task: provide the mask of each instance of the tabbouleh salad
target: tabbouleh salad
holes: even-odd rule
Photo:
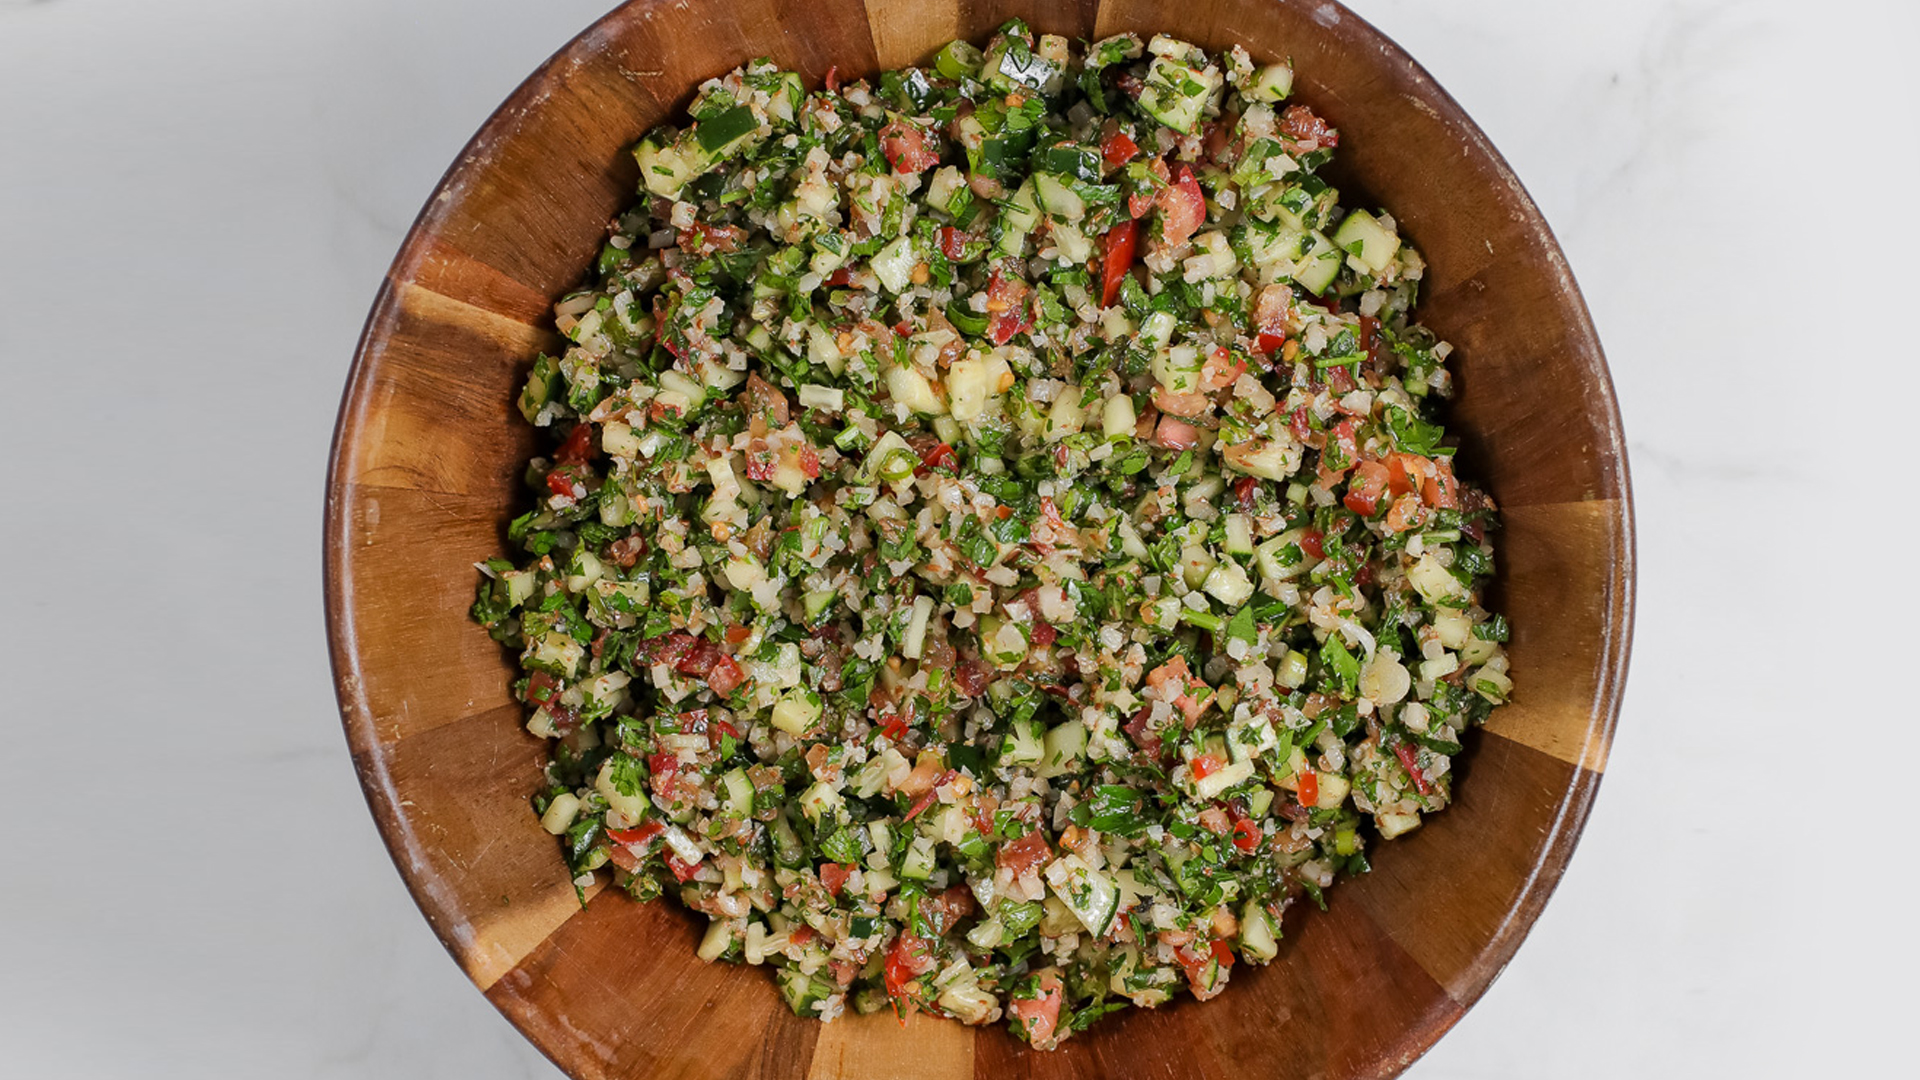
[[[1047,1049],[1116,1008],[1219,995],[1236,965],[1275,959],[1283,910],[1368,867],[1368,840],[1402,835],[1448,804],[1462,734],[1508,696],[1507,623],[1478,602],[1492,566],[1493,501],[1456,477],[1435,408],[1449,393],[1448,346],[1409,319],[1424,265],[1386,212],[1343,208],[1320,174],[1341,134],[1290,95],[1292,68],[1129,33],[1081,48],[1010,21],[982,48],[951,42],[931,65],[809,91],[799,76],[760,61],[701,85],[686,126],[658,128],[636,147],[644,198],[614,222],[588,286],[556,306],[565,353],[537,359],[517,405],[551,440],[526,473],[538,504],[509,528],[520,554],[486,562],[474,616],[520,655],[530,731],[553,741],[547,788],[534,805],[582,888],[604,869],[636,899],[668,892],[710,919],[698,956],[768,966],[794,1012],[823,1018],[888,1008],[993,1023]]]

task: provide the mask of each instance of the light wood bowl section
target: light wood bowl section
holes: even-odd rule
[[[1396,1076],[1461,1016],[1513,955],[1571,857],[1605,763],[1630,647],[1634,559],[1624,442],[1603,354],[1563,255],[1522,186],[1458,105],[1394,44],[1337,4],[1257,0],[1006,2],[959,0],[638,0],[607,15],[538,70],[479,132],[430,199],[381,286],[355,360],[339,421],[327,494],[326,587],[333,664],[348,741],[380,831],[428,921],[477,986],[556,1063],[576,1077],[1046,1078],[1263,1076],[1332,1079]],[[549,305],[580,280],[611,216],[634,199],[637,172],[626,148],[685,102],[698,82],[763,54],[818,81],[832,64],[853,75],[924,60],[950,37],[981,39],[1016,14],[1042,30],[1088,39],[1124,30],[1172,32],[1215,49],[1241,43],[1259,59],[1293,57],[1298,95],[1344,132],[1335,177],[1349,205],[1386,205],[1430,263],[1421,319],[1458,347],[1453,428],[1463,436],[1465,471],[1485,481],[1505,511],[1496,597],[1515,629],[1510,651],[1519,697],[1470,738],[1456,804],[1416,833],[1376,848],[1373,873],[1332,890],[1329,911],[1290,912],[1278,962],[1240,971],[1221,999],[1121,1014],[1048,1055],[1022,1048],[1001,1029],[877,1016],[824,1025],[792,1017],[765,971],[697,961],[698,918],[667,902],[636,904],[614,891],[580,910],[557,847],[529,812],[545,749],[522,728],[509,657],[467,618],[478,560],[500,552],[532,434],[510,404],[536,349],[554,347]]]

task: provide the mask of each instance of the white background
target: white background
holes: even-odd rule
[[[365,310],[406,226],[462,143],[518,81],[604,8],[582,0],[0,0],[0,461],[0,672],[0,1077],[444,1077],[464,1080],[557,1075],[469,986],[414,909],[377,839],[347,760],[326,667],[319,576],[323,468],[338,397]],[[1477,1008],[1410,1075],[1418,1080],[1912,1075],[1915,721],[1910,620],[1915,610],[1914,277],[1919,9],[1905,2],[1368,0],[1353,5],[1421,60],[1491,134],[1558,229],[1609,350],[1629,437],[1640,522],[1639,631],[1620,735],[1580,853],[1519,957]]]

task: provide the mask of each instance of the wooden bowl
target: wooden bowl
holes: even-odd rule
[[[1602,773],[1627,661],[1633,582],[1632,520],[1623,439],[1603,354],[1563,255],[1519,181],[1455,102],[1394,44],[1337,4],[1262,0],[1007,2],[1000,0],[638,0],[608,15],[538,70],[483,127],[429,200],[382,285],[361,341],[338,423],[327,495],[326,582],[332,656],[349,746],[383,837],[428,921],[480,990],[556,1063],[576,1077],[1037,1077],[1186,1076],[1386,1077],[1399,1073],[1455,1022],[1511,958],[1569,860]],[[1518,697],[1469,740],[1457,802],[1416,833],[1377,848],[1373,873],[1332,890],[1328,913],[1295,907],[1274,964],[1240,971],[1221,999],[1122,1013],[1048,1055],[1026,1050],[997,1026],[977,1030],[930,1018],[852,1017],[827,1025],[794,1018],[765,970],[698,962],[696,918],[669,902],[637,904],[614,892],[580,909],[556,845],[529,812],[546,747],[524,731],[505,652],[467,619],[477,561],[500,551],[532,439],[510,402],[536,349],[556,349],[549,305],[580,281],[612,214],[633,200],[637,175],[628,145],[687,101],[698,82],[761,55],[820,80],[831,65],[854,75],[920,62],[955,35],[978,41],[1015,14],[1043,30],[1087,40],[1131,28],[1297,61],[1297,95],[1343,130],[1338,180],[1348,205],[1386,205],[1431,264],[1419,317],[1458,348],[1455,420],[1468,464],[1505,509],[1497,599],[1511,619]]]

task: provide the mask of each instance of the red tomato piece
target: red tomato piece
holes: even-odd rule
[[[967,234],[961,230],[950,226],[945,226],[940,229],[938,236],[938,246],[943,255],[950,260],[957,261],[964,257]]]
[[[1319,787],[1317,772],[1308,769],[1299,776],[1297,791],[1298,800],[1303,807],[1311,807],[1318,803]]]
[[[1119,295],[1123,281],[1132,266],[1137,246],[1138,234],[1138,222],[1129,219],[1115,226],[1107,232],[1103,240],[1104,258],[1102,300],[1103,306],[1111,306]]]
[[[1235,498],[1243,510],[1250,512],[1253,508],[1258,487],[1258,480],[1250,476],[1244,476],[1237,479],[1234,483]]]
[[[683,883],[694,877],[698,872],[700,863],[686,863],[670,852],[664,856],[664,862],[677,880]]]
[[[1190,763],[1190,767],[1195,780],[1203,779],[1224,767],[1225,763],[1216,755],[1210,753],[1196,756]]]
[[[546,486],[552,494],[565,497],[574,497],[576,481],[576,466],[562,466],[549,472],[546,478]]]
[[[822,885],[831,895],[838,896],[855,868],[852,864],[824,863],[819,868],[819,877]]]
[[[1040,995],[1036,998],[1017,998],[1008,1002],[1006,1011],[1018,1022],[1031,1046],[1041,1048],[1050,1045],[1056,1031],[1063,998],[1063,985],[1058,975],[1052,971],[1046,971],[1039,976],[1036,985]]]
[[[1417,752],[1409,743],[1398,743],[1394,748],[1395,755],[1400,761],[1421,794],[1430,794],[1433,789],[1431,783],[1427,780],[1419,766]]]
[[[1052,857],[1051,848],[1043,835],[1036,831],[1002,844],[996,853],[996,865],[1010,870],[1017,877],[1037,868]]]
[[[705,676],[708,686],[714,693],[723,698],[728,696],[747,679],[743,669],[733,658],[723,656],[716,660]]]
[[[1389,471],[1387,466],[1377,461],[1367,461],[1361,463],[1355,471],[1344,499],[1345,506],[1350,510],[1364,517],[1374,516],[1388,487]]]
[[[1233,824],[1233,845],[1241,851],[1250,853],[1256,850],[1262,838],[1262,833],[1258,826],[1249,820],[1242,819]]]
[[[527,702],[542,705],[550,701],[559,686],[558,680],[548,673],[536,671],[530,675],[525,698]]]
[[[623,830],[608,829],[608,836],[616,843],[630,847],[646,845],[650,841],[664,832],[664,827],[657,821],[649,820],[634,828]]]
[[[1163,748],[1161,736],[1150,726],[1151,707],[1142,707],[1123,728],[1123,729],[1142,751],[1155,760],[1160,758]]]
[[[737,728],[729,722],[717,719],[710,722],[707,733],[711,747],[717,748],[724,737],[731,737],[738,744],[741,740],[741,735]]]
[[[647,760],[656,790],[664,793],[673,787],[678,776],[680,764],[677,754],[666,752],[658,752],[648,756]]]
[[[890,998],[898,998],[912,981],[933,968],[935,963],[929,942],[909,932],[903,932],[896,940],[887,956],[884,979],[887,992]]]
[[[939,155],[926,147],[926,135],[917,126],[900,119],[895,119],[881,130],[879,137],[882,150],[895,172],[916,174],[938,164]]]
[[[1302,534],[1298,542],[1302,552],[1315,559],[1324,559],[1324,534],[1316,529],[1307,529]]]
[[[997,268],[990,279],[988,291],[988,310],[992,315],[987,336],[994,345],[1004,345],[1018,334],[1030,330],[1033,325],[1032,317],[1027,308],[1027,300],[1031,290],[1027,284],[1017,276],[1010,276]]]
[[[556,452],[556,460],[562,464],[583,464],[589,460],[593,454],[594,448],[592,444],[592,425],[587,423],[578,423],[571,430],[567,438]]]
[[[1204,196],[1189,167],[1182,165],[1174,176],[1173,183],[1158,194],[1156,202],[1161,211],[1161,237],[1170,246],[1177,246],[1186,242],[1205,222],[1206,212]]]
[[[1103,142],[1102,151],[1105,162],[1109,169],[1115,169],[1124,165],[1139,153],[1138,145],[1125,132],[1116,132]]]
[[[1051,646],[1057,638],[1057,630],[1044,619],[1035,618],[1031,633],[1031,643],[1034,648],[1046,648]]]

